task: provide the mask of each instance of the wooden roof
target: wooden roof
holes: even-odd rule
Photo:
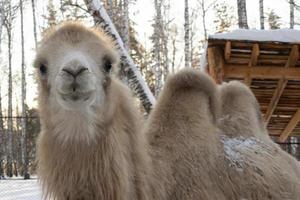
[[[299,44],[295,43],[259,41],[245,41],[225,39],[216,39],[210,38],[208,41],[207,55],[208,63],[207,69],[210,75],[218,82],[233,80],[238,80],[242,81],[249,86],[255,95],[260,105],[270,135],[278,137],[278,142],[284,142],[289,135],[296,135],[300,136],[300,74]]]

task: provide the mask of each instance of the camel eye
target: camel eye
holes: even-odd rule
[[[105,73],[106,71],[107,73],[110,72],[110,71],[112,67],[112,65],[111,61],[108,57],[104,57],[103,60]]]
[[[43,64],[41,64],[39,68],[41,74],[44,75],[47,73],[47,67]]]

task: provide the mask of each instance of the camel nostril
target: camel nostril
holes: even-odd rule
[[[88,68],[84,67],[80,67],[80,68],[75,70],[70,68],[64,68],[61,70],[72,76],[75,78],[77,77],[75,76],[77,76],[88,70]]]

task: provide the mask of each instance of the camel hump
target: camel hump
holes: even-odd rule
[[[201,72],[194,69],[185,69],[181,70],[177,73],[168,77],[167,82],[166,80],[164,91],[168,91],[170,95],[178,94],[179,91],[186,90],[192,91],[201,92],[208,97],[211,110],[214,119],[216,119],[218,114],[219,106],[217,95],[217,87],[215,82],[206,74]]]

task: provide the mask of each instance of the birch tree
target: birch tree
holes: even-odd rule
[[[189,4],[188,0],[185,0],[185,4],[184,9],[185,9],[184,14],[185,23],[184,24],[184,28],[185,36],[184,34],[185,48],[185,67],[190,67],[190,36],[190,31],[189,14]]]
[[[130,51],[130,33],[129,28],[130,28],[129,11],[129,0],[123,0],[123,5],[122,14],[123,14],[122,18],[123,23],[121,35],[123,39],[125,49],[128,51]]]
[[[165,81],[169,73],[169,62],[170,64],[169,55],[169,38],[170,28],[170,24],[173,19],[170,19],[170,0],[166,1],[163,1],[163,17],[162,21],[163,25],[162,36],[162,43],[163,65],[163,69],[164,81]]]
[[[0,89],[0,181],[4,176],[4,168],[5,152],[5,144],[4,140],[5,142],[4,127],[3,121],[2,108],[2,103],[1,86]],[[1,27],[0,30],[2,29]],[[1,43],[1,39],[0,41]]]
[[[204,40],[207,40],[208,36],[208,31],[206,21],[207,14],[209,10],[213,7],[213,5],[219,1],[217,0],[210,1],[204,0],[198,0],[198,6],[201,12],[201,18],[202,24],[204,35]]]
[[[155,102],[155,99],[149,88],[138,70],[138,67],[134,63],[132,59],[129,55],[124,46],[124,44],[121,38],[105,9],[99,0],[84,0],[85,3],[89,12],[93,17],[95,24],[99,25],[109,34],[115,39],[118,47],[119,52],[121,56],[121,71],[123,71],[129,81],[129,85],[136,94],[140,99],[146,111],[150,112],[151,109]],[[125,68],[123,66],[129,66]]]
[[[171,28],[171,47],[172,47],[171,68],[172,73],[175,73],[175,62],[177,51],[176,44],[177,40],[178,30],[177,26],[174,24]]]
[[[239,28],[244,29],[248,29],[247,15],[246,4],[246,0],[237,0],[237,4],[238,16],[238,24]]]
[[[294,29],[295,22],[294,17],[295,4],[294,0],[289,0],[290,8],[290,28],[293,29]]]
[[[32,13],[33,21],[33,31],[34,35],[35,49],[37,49],[37,31],[36,27],[37,29],[36,25],[37,27],[36,20],[35,0],[31,0]]]
[[[1,87],[1,83],[0,85],[0,181],[4,176],[4,169],[5,151],[5,146],[4,139],[5,141],[4,128],[3,120],[2,109],[2,102]],[[0,53],[2,52],[1,48],[2,38],[3,18],[3,9],[0,9]],[[3,7],[3,2],[2,3],[1,1],[0,6]]]
[[[160,0],[154,0],[155,14],[155,21],[153,25],[154,29],[154,32],[151,39],[152,39],[154,48],[153,50],[154,60],[154,66],[153,66],[155,77],[155,96],[157,97],[161,88],[162,88],[162,50],[161,52],[162,44],[162,33],[163,29],[162,10],[162,1]]]
[[[27,123],[26,116],[26,84],[25,65],[24,46],[24,23],[23,4],[23,0],[20,0],[20,13],[21,25],[20,29],[21,33],[21,62],[22,82],[22,99],[21,97],[22,107],[21,130],[22,130],[21,145],[22,159],[23,169],[24,179],[29,179],[30,177],[28,171],[28,166],[27,147],[27,126],[26,121]]]
[[[7,176],[12,177],[13,175],[12,167],[13,157],[12,147],[13,143],[12,137],[13,135],[13,126],[12,115],[13,117],[12,108],[12,28],[13,22],[15,18],[17,7],[12,5],[10,0],[5,0],[3,3],[3,23],[7,33],[8,47],[8,108],[7,135],[8,139],[7,143],[8,147],[7,148]]]
[[[259,5],[260,19],[260,29],[264,30],[264,0],[259,0]]]

